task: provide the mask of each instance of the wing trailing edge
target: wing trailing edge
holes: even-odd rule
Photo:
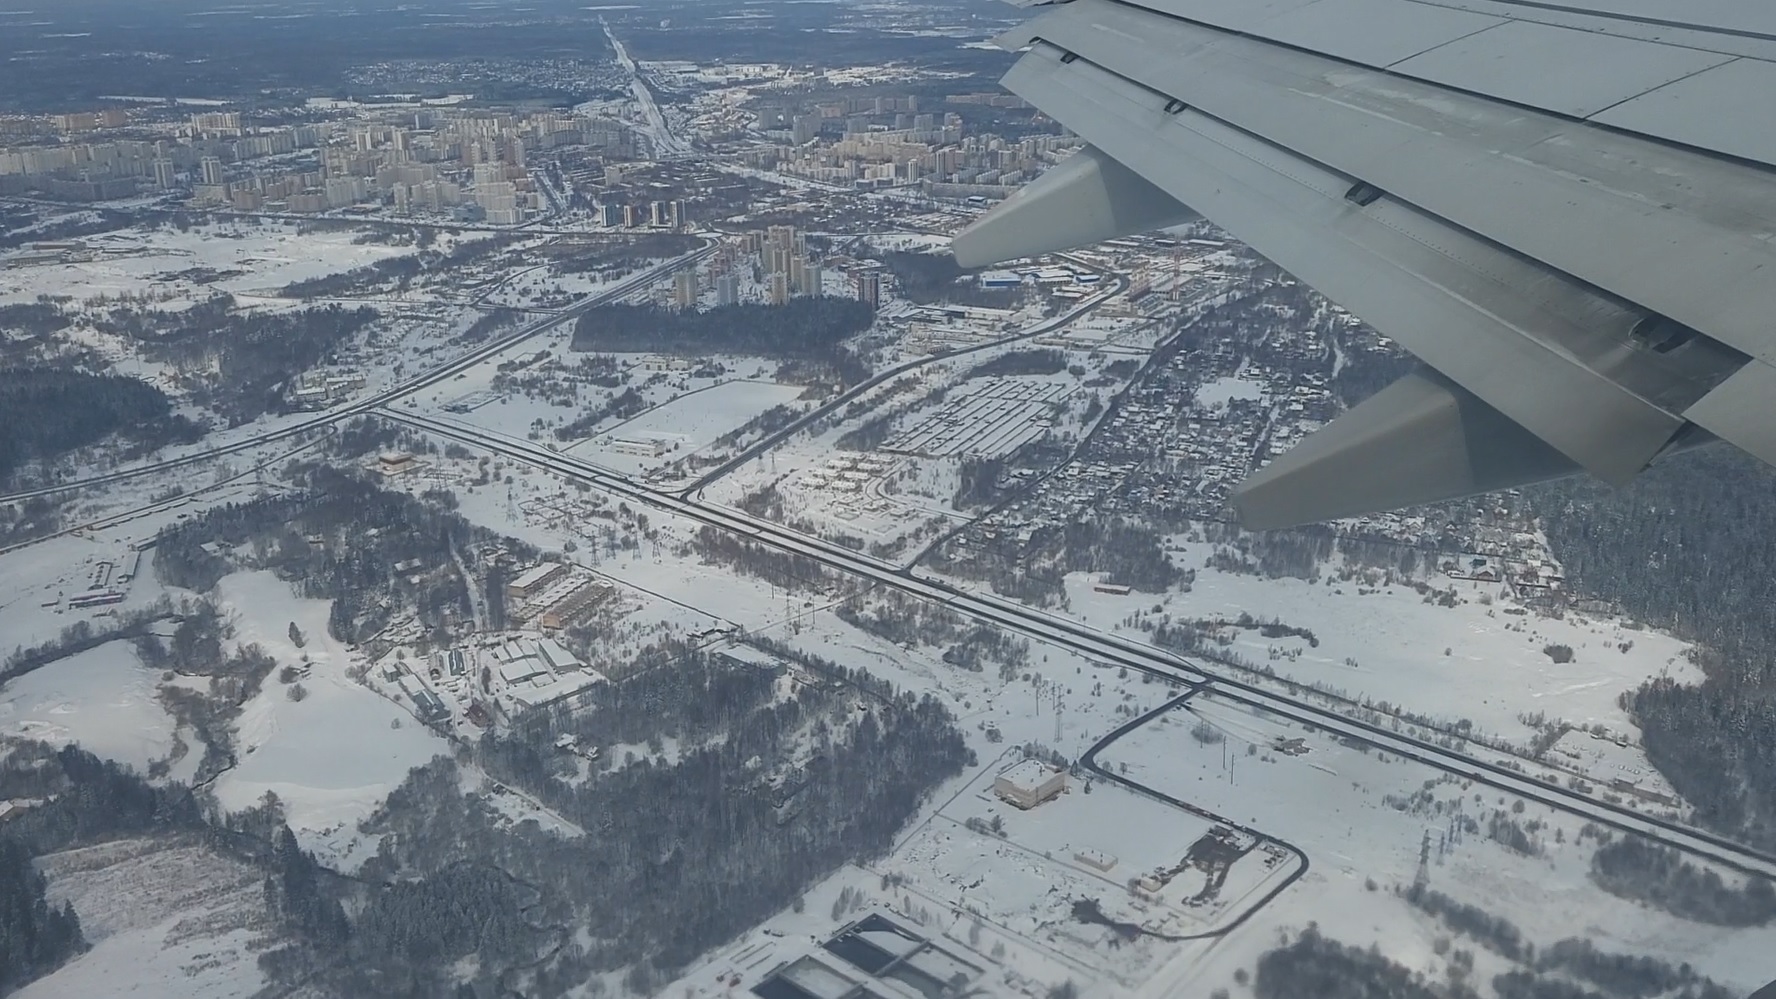
[[[1231,500],[1244,526],[1255,529],[1281,528],[1386,509],[1447,500],[1575,474],[1581,467],[1471,393],[1429,369],[1407,375],[1313,434],[1237,486]]]
[[[1006,35],[1002,44],[1027,48],[1004,85],[1076,132],[1089,146],[956,237],[956,253],[972,267],[1171,225],[1199,212],[1408,349],[1429,365],[1324,428],[1239,486],[1232,504],[1250,527],[1284,526],[1460,497],[1581,471],[1620,486],[1665,455],[1718,437],[1776,465],[1776,335],[1762,317],[1776,258],[1763,218],[1776,196],[1776,176],[1707,155],[1550,117],[1478,96],[1341,63],[1315,63],[1312,52],[1212,30],[1188,13],[1198,1],[1150,0],[1075,0]]]
[[[953,241],[952,252],[963,267],[974,267],[1074,248],[1189,221],[1196,217],[1186,206],[1135,172],[1096,149],[1088,147],[1049,170],[1017,192]]]

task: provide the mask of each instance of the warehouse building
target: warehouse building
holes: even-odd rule
[[[506,592],[508,601],[522,601],[539,592],[566,572],[565,566],[558,563],[544,562],[530,569],[508,582]]]
[[[548,605],[537,618],[537,626],[548,631],[560,630],[580,623],[594,610],[616,593],[614,586],[602,580],[580,580],[581,584]]]
[[[1066,788],[1066,771],[1033,759],[1026,759],[1000,773],[994,780],[994,792],[1001,799],[1022,809],[1033,808],[1063,793]]]

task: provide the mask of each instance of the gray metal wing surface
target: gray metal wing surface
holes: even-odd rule
[[[1283,526],[1467,495],[1579,471],[1622,485],[1665,454],[1718,438],[1776,464],[1776,7],[1745,0],[1162,0],[1076,0],[1050,5],[999,42],[1023,53],[1004,85],[1076,132],[1088,148],[1026,187],[954,240],[961,262],[980,266],[1164,226],[1198,211],[1410,350],[1430,368],[1384,391],[1261,469],[1235,491],[1234,506],[1251,527]]]

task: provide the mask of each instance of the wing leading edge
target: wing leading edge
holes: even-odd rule
[[[1232,502],[1250,527],[1284,526],[1446,499],[1583,471],[1620,485],[1663,456],[1719,437],[1776,464],[1776,247],[1776,173],[1769,166],[1621,131],[1411,74],[1458,67],[1474,87],[1472,59],[1428,60],[1448,31],[1483,51],[1489,30],[1535,31],[1544,48],[1580,31],[1501,18],[1446,17],[1354,46],[1348,33],[1322,32],[1340,56],[1303,48],[1296,16],[1322,21],[1346,6],[1451,9],[1403,0],[1275,0],[1265,5],[1215,0],[1073,0],[1007,35],[1001,44],[1028,50],[1005,78],[1006,86],[1078,133],[1090,146],[1004,203],[954,240],[957,259],[973,267],[1157,228],[1200,212],[1409,349],[1430,366],[1355,408],[1241,484]],[[1583,81],[1583,103],[1551,87],[1546,104],[1621,104],[1748,55],[1686,50]],[[1273,20],[1222,27],[1216,18],[1280,8]]]

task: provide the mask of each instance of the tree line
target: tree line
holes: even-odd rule
[[[1706,825],[1765,846],[1776,845],[1776,603],[1768,599],[1771,565],[1776,564],[1776,471],[1733,449],[1716,446],[1663,461],[1619,491],[1579,477],[1524,490],[1524,497],[1539,517],[1573,591],[1617,604],[1627,616],[1699,643],[1698,659],[1707,676],[1700,684],[1654,679],[1626,698],[1649,757]]]
[[[653,305],[612,304],[589,310],[577,320],[572,341],[573,350],[609,352],[658,352],[696,356],[724,353],[819,361],[838,369],[849,380],[860,380],[860,364],[842,345],[843,340],[869,329],[875,317],[869,304],[846,298],[804,296],[780,305],[747,303],[718,306],[710,309],[673,311]]]
[[[132,452],[143,452],[171,444],[195,441],[203,435],[204,427],[172,412],[171,400],[158,388],[134,378],[108,374],[95,374],[59,367],[20,367],[0,369],[0,478],[9,477],[29,462],[53,460],[71,451],[115,437],[129,444]]]
[[[483,793],[464,793],[458,762],[444,757],[414,771],[364,827],[382,838],[381,850],[360,872],[366,880],[391,883],[354,918],[343,960],[329,967],[318,952],[275,968],[285,981],[316,972],[346,994],[561,996],[597,972],[627,969],[627,987],[650,992],[703,952],[787,906],[834,867],[881,853],[931,788],[969,763],[970,755],[951,715],[937,702],[897,690],[879,679],[778,645],[759,644],[780,666],[746,664],[670,642],[653,651],[651,667],[593,690],[582,706],[558,705],[521,718],[507,735],[486,734],[473,748],[472,759],[506,789],[518,788],[585,832],[545,833],[535,822],[513,822]],[[555,747],[563,733],[600,752],[592,764]],[[656,752],[664,739],[678,740],[676,760]],[[470,956],[471,981],[459,987],[454,976]],[[790,665],[803,676],[779,695]],[[657,747],[638,757],[632,746]]]
[[[117,309],[94,323],[103,330],[138,341],[145,357],[176,366],[189,386],[192,401],[212,409],[236,425],[284,408],[283,391],[293,378],[331,356],[340,347],[379,318],[378,312],[366,306],[348,310],[336,305],[276,313],[241,311],[229,295],[218,295],[181,312]]]
[[[34,865],[32,856],[25,846],[10,836],[0,833],[0,994],[7,993],[58,968],[70,958],[88,948],[77,915],[69,902],[53,907],[46,898],[46,881]]]
[[[870,254],[882,262],[894,276],[901,294],[911,301],[922,304],[949,303],[981,307],[1008,309],[1016,307],[1022,294],[1022,288],[982,288],[974,278],[980,270],[962,268],[951,254],[913,251],[881,251]]]
[[[269,496],[215,507],[161,531],[154,566],[162,581],[201,592],[211,589],[222,576],[237,569],[269,569],[293,584],[300,596],[331,600],[329,632],[340,641],[361,642],[381,631],[400,607],[411,609],[433,633],[471,614],[467,587],[476,581],[462,579],[451,557],[452,547],[492,541],[496,536],[467,522],[460,515],[407,494],[383,489],[362,478],[327,465],[308,465],[301,473],[306,490],[298,495]],[[395,565],[418,559],[422,568],[397,571]],[[214,542],[226,547],[226,553],[214,554],[203,546]],[[528,546],[505,539],[508,550],[529,551]]]

